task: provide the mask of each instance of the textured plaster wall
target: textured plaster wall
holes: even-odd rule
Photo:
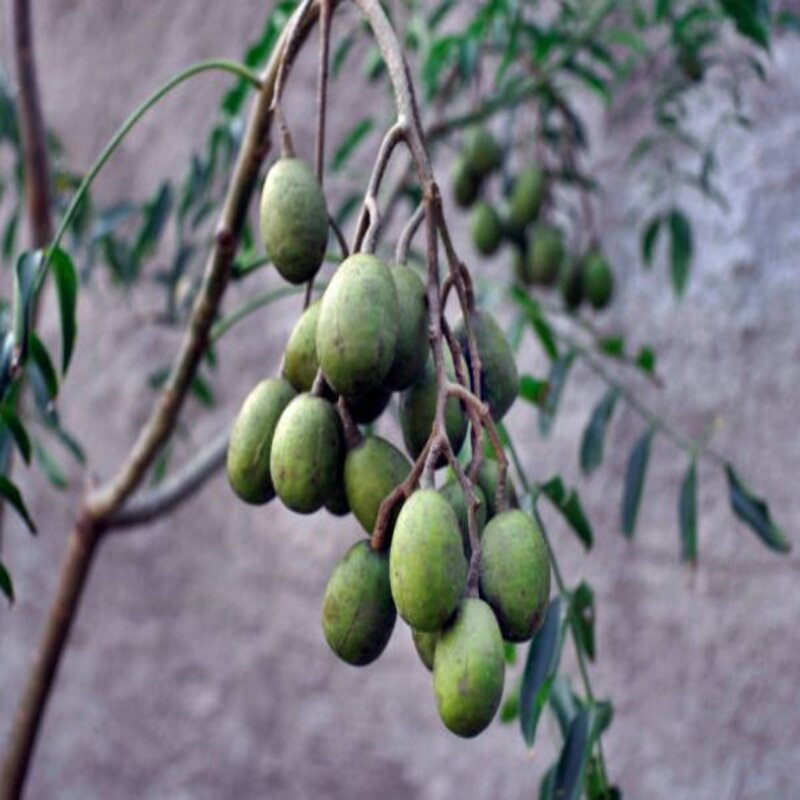
[[[181,510],[144,531],[110,539],[100,553],[46,718],[29,787],[29,798],[384,798],[433,800],[534,797],[540,772],[552,761],[554,729],[548,719],[533,753],[526,751],[516,730],[496,726],[474,742],[448,736],[437,719],[427,674],[418,664],[407,630],[400,626],[381,662],[362,672],[337,663],[324,644],[317,617],[326,578],[337,557],[353,540],[352,522],[293,516],[277,506],[251,510],[234,501],[221,476]],[[686,460],[661,438],[654,445],[637,541],[631,545],[618,534],[618,506],[626,455],[642,424],[625,410],[615,418],[604,468],[581,488],[598,532],[596,549],[588,558],[554,519],[556,544],[569,580],[590,579],[597,593],[599,665],[593,670],[598,693],[615,698],[616,718],[605,747],[611,772],[632,799],[747,800],[800,797],[800,660],[796,624],[800,610],[800,561],[770,555],[729,515],[722,476],[704,466],[700,470],[701,565],[694,574],[677,564],[676,495]],[[726,216],[699,207],[697,266],[684,303],[675,303],[663,273],[642,275],[628,212],[634,201],[620,167],[631,132],[597,121],[595,140],[607,194],[600,210],[601,230],[621,279],[620,293],[605,327],[624,326],[636,341],[656,344],[667,385],[662,392],[641,387],[649,402],[694,436],[718,419],[717,445],[768,498],[793,538],[800,509],[797,395],[800,388],[800,230],[796,221],[800,203],[800,53],[789,39],[775,48],[773,78],[750,92],[756,131],[729,137],[724,146],[724,182],[733,206]],[[237,57],[260,22],[264,4],[162,0],[94,3],[44,0],[36,4],[36,29],[45,111],[76,168],[84,168],[135,102],[174,70],[203,57]],[[79,350],[65,392],[63,415],[90,452],[93,476],[107,476],[126,451],[152,400],[140,377],[170,357],[178,338],[140,321],[158,302],[154,295],[123,297],[100,279],[81,295]],[[37,475],[18,473],[42,532],[33,542],[10,515],[4,553],[15,577],[19,603],[0,614],[0,736],[4,737],[53,588],[70,517],[81,488],[78,475],[70,492],[55,495]],[[113,161],[97,190],[106,198],[147,196],[164,172],[175,174],[201,138],[226,80],[206,77],[176,95],[147,120]],[[248,386],[275,368],[297,306],[285,304],[267,317],[251,319],[221,345],[221,408],[213,417],[192,410],[186,419],[189,443],[199,444],[233,414]],[[521,406],[510,417],[531,466],[541,478],[558,469],[575,479],[578,436],[602,385],[577,369],[550,444],[541,443]],[[305,68],[294,81],[296,119],[310,108],[314,73]],[[354,100],[339,98],[333,125],[348,121]],[[11,64],[7,28],[0,39],[2,65]]]

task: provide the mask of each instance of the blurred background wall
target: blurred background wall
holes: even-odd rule
[[[244,508],[219,475],[191,502],[145,531],[111,537],[100,553],[44,724],[27,795],[31,798],[416,798],[428,800],[536,797],[539,774],[552,761],[555,730],[548,719],[531,753],[515,729],[498,725],[469,743],[449,735],[438,722],[428,675],[417,661],[407,629],[400,624],[384,657],[362,671],[337,663],[322,638],[318,612],[328,572],[354,538],[353,522],[293,516],[278,506]],[[692,572],[678,563],[676,503],[686,457],[656,438],[637,540],[630,544],[619,535],[619,505],[625,459],[642,423],[626,410],[615,418],[604,467],[580,488],[597,532],[597,547],[588,557],[554,519],[555,542],[570,584],[588,578],[597,593],[599,663],[593,670],[597,693],[615,700],[616,715],[605,747],[611,773],[631,798],[706,800],[800,797],[800,650],[795,629],[800,610],[800,561],[771,555],[730,515],[723,479],[703,465],[700,472],[700,566]],[[775,45],[770,81],[749,90],[755,131],[730,135],[723,146],[724,182],[733,206],[727,215],[698,205],[696,266],[684,301],[675,301],[663,270],[644,275],[628,213],[632,200],[622,165],[631,133],[595,114],[593,155],[606,191],[599,205],[600,229],[620,280],[618,297],[604,326],[657,346],[664,390],[638,386],[648,402],[692,436],[717,423],[716,447],[738,464],[794,538],[800,513],[797,397],[800,389],[800,226],[800,49],[788,38]],[[225,4],[182,0],[80,2],[41,0],[35,3],[36,43],[45,116],[63,141],[72,168],[83,171],[133,105],[174,71],[200,58],[238,57],[263,20],[264,4],[248,0]],[[99,276],[81,295],[79,347],[63,400],[64,420],[85,444],[93,467],[88,482],[109,475],[126,452],[153,399],[143,377],[170,358],[179,339],[143,321],[158,299],[147,291],[125,295]],[[18,603],[0,614],[0,737],[4,740],[55,583],[70,518],[82,488],[79,475],[67,494],[54,493],[38,475],[17,470],[42,534],[33,542],[10,514],[3,556],[15,577]],[[96,192],[106,200],[147,197],[163,175],[179,175],[192,150],[199,148],[227,80],[209,76],[183,88],[142,124],[103,174]],[[291,300],[243,323],[220,347],[219,409],[211,415],[190,409],[185,422],[189,445],[199,444],[231,418],[250,385],[275,369],[299,305]],[[543,479],[557,469],[576,481],[579,436],[602,385],[577,368],[551,440],[540,441],[529,410],[518,404],[509,418],[534,474]],[[299,130],[312,117],[314,70],[303,64],[291,81],[292,109]],[[331,124],[341,131],[364,93],[337,87]],[[10,35],[6,24],[0,41],[2,66],[11,72]],[[260,288],[275,280],[266,273],[252,280]]]

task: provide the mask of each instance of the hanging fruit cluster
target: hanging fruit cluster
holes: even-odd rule
[[[512,246],[515,277],[522,285],[558,289],[567,309],[574,312],[585,300],[597,311],[608,306],[613,296],[614,280],[613,272],[599,245],[593,241],[582,252],[569,253],[562,229],[546,219],[550,199],[548,177],[545,171],[536,164],[525,166],[503,186],[505,203],[502,212],[488,199],[481,199],[482,193],[488,195],[487,184],[491,177],[502,166],[502,151],[490,132],[475,127],[465,135],[462,151],[455,161],[452,177],[452,190],[455,201],[461,208],[471,208],[470,228],[475,248],[482,255],[494,255],[505,242]]]
[[[342,260],[319,300],[306,307],[288,339],[280,375],[261,381],[244,400],[231,435],[227,460],[228,481],[241,500],[258,505],[277,497],[291,510],[306,515],[323,508],[340,517],[351,513],[365,537],[353,545],[336,564],[325,591],[322,613],[323,634],[333,651],[348,664],[363,666],[380,656],[391,636],[398,614],[410,626],[421,660],[432,672],[437,708],[447,728],[462,736],[476,736],[491,722],[501,701],[505,669],[503,640],[516,643],[530,639],[542,624],[551,588],[548,548],[533,517],[518,509],[515,489],[506,475],[502,447],[497,444],[497,460],[482,458],[482,438],[510,409],[517,395],[518,377],[513,354],[496,320],[486,311],[471,306],[451,328],[444,318],[437,333],[431,324],[428,285],[406,264],[387,264],[369,252],[357,252]],[[262,192],[261,229],[268,256],[284,279],[296,285],[313,279],[322,264],[327,241],[328,219],[324,194],[312,171],[297,158],[281,158],[269,170]],[[492,140],[479,135],[472,145],[464,191],[474,192],[470,181],[490,174],[501,158]],[[405,453],[387,440],[358,428],[377,420],[397,393]],[[469,438],[473,445],[468,478],[455,459]],[[448,446],[437,446],[437,430]]]

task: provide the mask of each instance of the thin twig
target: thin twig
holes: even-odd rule
[[[398,240],[395,253],[395,261],[399,264],[406,264],[410,246],[425,216],[425,207],[424,203],[420,203],[405,225],[400,234]]]

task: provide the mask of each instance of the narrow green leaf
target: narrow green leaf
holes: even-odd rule
[[[528,321],[538,338],[545,352],[551,360],[556,360],[559,355],[554,333],[544,316],[538,303],[519,287],[513,287],[511,296],[524,312]]]
[[[581,709],[572,722],[566,737],[556,768],[553,786],[553,798],[560,800],[579,800],[582,792],[583,780],[591,750],[590,739],[590,717],[588,709]]]
[[[618,395],[616,389],[611,388],[604,395],[594,409],[583,434],[580,451],[580,466],[584,474],[589,475],[602,463],[604,442],[608,425],[612,417]]]
[[[573,489],[567,491],[560,477],[556,476],[540,486],[542,492],[565,519],[579,538],[586,549],[591,549],[593,542],[593,534],[591,526],[582,507],[577,490]]]
[[[5,227],[2,239],[2,253],[5,260],[10,260],[15,249],[16,243],[16,235],[19,218],[18,212],[14,211],[10,216]]]
[[[43,381],[50,399],[51,400],[57,397],[59,389],[57,374],[49,354],[45,346],[36,334],[31,331],[30,340],[30,352],[32,361],[38,370]]]
[[[696,463],[693,458],[689,465],[680,490],[679,501],[679,513],[681,544],[681,556],[683,560],[692,563],[696,563],[698,550],[697,541],[697,498]]]
[[[0,407],[0,422],[7,427],[16,445],[26,464],[29,464],[31,459],[31,443],[26,429],[20,420],[13,407],[8,402]]]
[[[573,691],[567,678],[560,674],[553,680],[549,697],[550,708],[559,726],[562,736],[566,737],[569,728],[578,711],[580,704]]]
[[[519,686],[516,686],[503,701],[500,712],[500,721],[504,724],[508,724],[516,720],[519,715],[519,703],[520,697]]]
[[[687,217],[678,208],[673,208],[669,215],[669,226],[671,238],[670,247],[671,274],[674,291],[679,297],[683,294],[688,280],[693,253],[693,241],[691,225]]]
[[[542,710],[547,702],[549,691],[558,668],[564,641],[568,617],[568,602],[557,596],[550,603],[543,626],[533,639],[530,646],[523,675],[520,693],[520,720],[523,737],[529,747],[534,743],[537,724]]]
[[[519,392],[520,396],[527,401],[540,408],[543,406],[549,391],[549,385],[546,380],[536,379],[529,375],[523,375],[520,379]]]
[[[0,496],[12,505],[25,522],[29,530],[32,534],[36,534],[37,530],[35,525],[29,514],[21,494],[17,486],[10,480],[6,476],[0,475]]]
[[[633,537],[644,485],[651,443],[654,433],[653,428],[649,428],[639,439],[631,452],[626,471],[622,510],[622,530],[624,535],[629,538]]]
[[[61,325],[62,374],[66,374],[71,358],[77,334],[77,319],[76,314],[78,286],[77,274],[70,256],[60,248],[55,248],[49,252],[48,261],[53,277],[59,305]]]
[[[37,465],[48,480],[54,487],[60,490],[66,490],[69,486],[69,479],[54,457],[39,440],[34,440],[34,452]]]
[[[358,146],[371,131],[374,127],[375,123],[372,118],[367,117],[362,119],[356,123],[346,136],[335,152],[332,161],[332,170],[336,172],[340,171],[345,165]]]
[[[142,207],[143,217],[133,248],[132,260],[138,265],[142,260],[153,252],[159,240],[169,216],[173,203],[173,193],[172,188],[168,181],[164,181],[160,186],[153,197]]]
[[[598,344],[600,351],[612,358],[623,358],[625,351],[625,341],[623,336],[612,336],[601,339]]]
[[[720,0],[720,4],[724,12],[734,23],[739,33],[769,52],[770,47],[769,24],[769,3],[762,0]]]
[[[4,564],[0,560],[0,589],[9,601],[9,604],[14,604],[15,598],[13,583],[9,572]]]
[[[191,391],[196,400],[202,405],[207,408],[213,408],[216,402],[213,391],[209,383],[198,374],[193,379],[191,385]]]
[[[731,464],[726,464],[726,474],[728,479],[730,496],[730,503],[735,515],[744,522],[760,537],[767,547],[781,553],[788,553],[791,549],[791,545],[781,528],[776,525],[772,519],[767,503],[761,498],[755,495],[743,483]]]
[[[25,360],[28,352],[36,274],[41,260],[41,251],[26,251],[21,254],[17,260],[14,275],[13,287],[14,341],[19,351],[19,357],[21,361]]]
[[[652,263],[655,249],[661,228],[662,218],[657,215],[650,220],[644,230],[642,236],[641,244],[642,258],[645,265],[649,267]]]
[[[540,410],[539,417],[539,428],[541,435],[546,437],[551,431],[561,397],[570,369],[575,358],[575,351],[570,351],[556,360],[553,364],[548,378],[549,390],[544,405]]]
[[[637,367],[644,372],[649,374],[653,374],[655,370],[656,360],[656,355],[652,348],[648,346],[643,346],[639,351],[636,357],[635,362]]]
[[[591,661],[595,661],[595,636],[594,631],[595,613],[594,594],[590,586],[585,582],[581,582],[571,597],[571,611],[577,636],[576,640]]]

